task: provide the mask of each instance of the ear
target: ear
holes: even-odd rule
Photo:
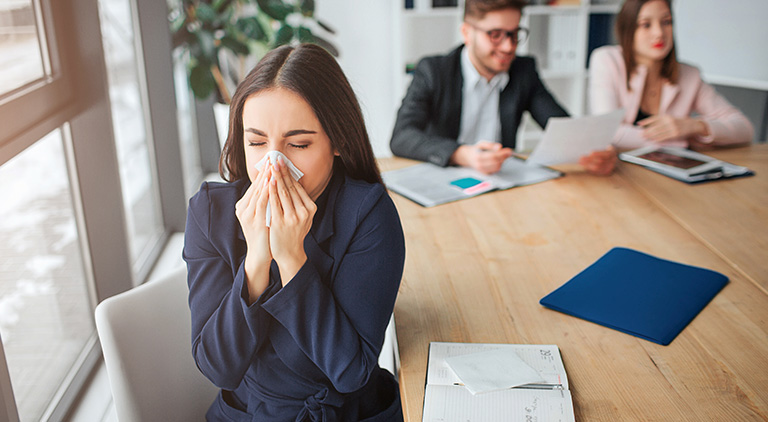
[[[336,156],[340,156],[340,153],[336,150],[334,149],[333,153],[335,157]]]
[[[470,45],[470,32],[472,29],[471,25],[465,22],[463,22],[460,28],[463,40],[464,40],[464,44],[468,46]]]

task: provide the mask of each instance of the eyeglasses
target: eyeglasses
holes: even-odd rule
[[[484,30],[469,22],[466,22],[472,27],[486,34],[493,45],[498,45],[505,41],[508,37],[511,41],[513,45],[518,45],[523,43],[527,40],[529,32],[527,28],[519,27],[517,29],[510,31],[499,29]]]

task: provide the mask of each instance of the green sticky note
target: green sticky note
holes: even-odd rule
[[[479,180],[471,177],[467,177],[467,178],[458,179],[451,182],[449,183],[462,189],[465,189],[476,185],[482,182]]]

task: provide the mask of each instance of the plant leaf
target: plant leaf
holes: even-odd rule
[[[206,30],[201,29],[193,33],[197,39],[199,47],[199,52],[193,52],[193,54],[201,56],[209,63],[213,63],[218,64],[218,57],[214,34]]]
[[[294,36],[294,28],[284,23],[279,29],[276,34],[273,43],[273,48],[274,48],[290,43]]]
[[[298,40],[303,43],[311,43],[315,41],[315,37],[310,30],[304,27],[299,27],[298,30]]]
[[[195,10],[196,10],[195,14],[197,19],[204,23],[207,23],[211,24],[215,21],[218,16],[217,12],[209,5],[205,3],[199,3]]]
[[[227,48],[233,52],[238,55],[246,56],[250,54],[250,50],[248,45],[238,40],[230,35],[225,35],[221,40],[221,47]]]
[[[200,99],[203,100],[208,98],[216,87],[216,82],[210,70],[210,67],[203,63],[199,63],[191,68],[189,79],[190,85],[195,96]]]
[[[221,11],[227,8],[230,8],[233,4],[234,0],[214,0],[212,3],[212,7],[217,13],[221,13]]]
[[[266,32],[259,21],[256,17],[242,17],[236,21],[235,26],[247,39],[252,40],[265,42],[268,41],[268,36]]]
[[[293,7],[284,3],[280,0],[256,0],[258,5],[261,10],[269,16],[278,21],[283,22],[289,14],[293,11]]]
[[[335,34],[336,32],[335,30],[323,22],[319,20],[316,20],[317,24],[326,31],[332,34]]]
[[[301,12],[304,16],[311,17],[314,15],[315,5],[315,1],[313,0],[302,0],[300,6]]]

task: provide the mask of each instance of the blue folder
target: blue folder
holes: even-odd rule
[[[668,345],[712,299],[728,282],[728,278],[718,272],[661,259],[630,249],[617,247],[612,249],[594,263],[550,294],[541,299],[540,305],[663,345]]]

